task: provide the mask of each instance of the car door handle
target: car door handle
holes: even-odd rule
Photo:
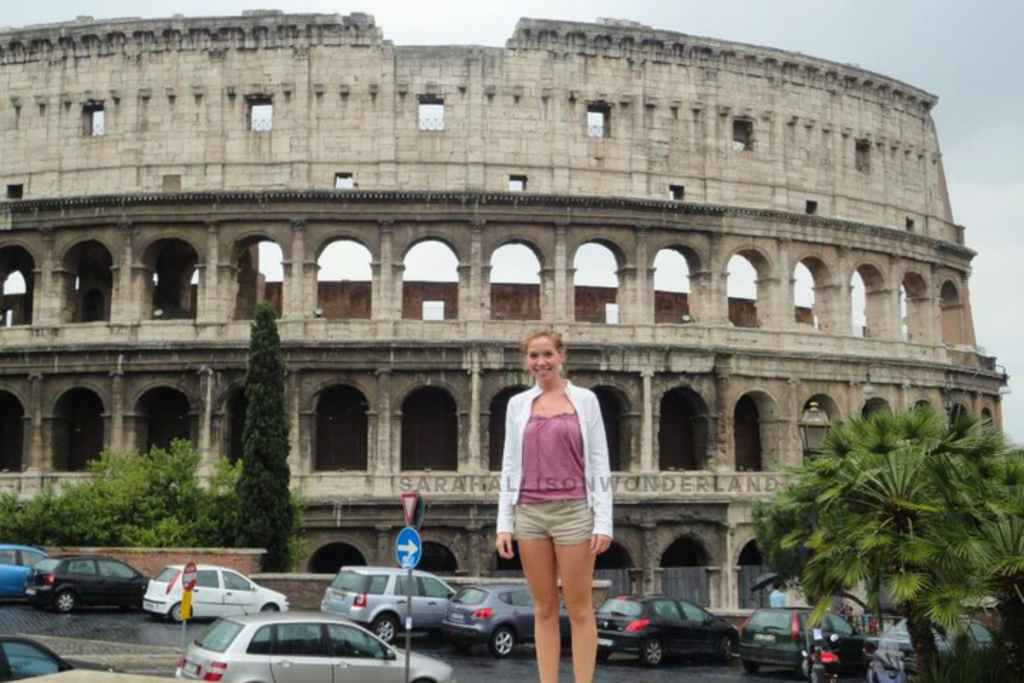
[[[278,664],[282,667],[286,668],[290,668],[292,664],[291,662],[286,660],[283,660]]]
[[[397,601],[397,604],[405,604],[406,602],[406,600],[401,600]]]
[[[350,666],[350,664],[344,662],[340,662],[335,664],[336,669],[337,668],[342,668],[342,669],[351,667]]]
[[[439,604],[435,601],[431,601],[427,604],[432,605],[436,605]]]

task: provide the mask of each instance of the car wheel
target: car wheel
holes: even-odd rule
[[[516,636],[514,631],[505,625],[496,629],[492,634],[489,640],[488,645],[492,656],[499,659],[506,658],[511,655],[516,643]]]
[[[395,639],[398,629],[398,622],[394,616],[385,614],[377,617],[372,624],[372,630],[375,635],[386,643],[391,644]]]
[[[746,660],[742,660],[741,664],[745,672],[750,674],[754,674],[758,672],[761,666],[759,663]]]
[[[660,665],[664,654],[662,642],[655,638],[651,638],[642,643],[640,651],[640,660],[643,665],[650,667],[655,667]]]
[[[267,603],[261,608],[260,612],[280,612],[280,608],[277,604],[273,603]]]
[[[733,656],[733,646],[732,639],[728,636],[723,636],[719,644],[716,654],[717,659],[721,662],[726,663],[730,662]]]
[[[69,613],[74,610],[78,603],[78,598],[74,593],[68,590],[63,590],[56,594],[53,601],[53,605],[56,611],[63,613]]]
[[[169,619],[175,623],[182,623],[182,613],[181,602],[177,603],[168,611],[167,616]]]

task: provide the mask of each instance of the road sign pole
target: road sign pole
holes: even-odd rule
[[[413,571],[410,567],[408,571],[407,592],[407,610],[405,628],[405,683],[410,683],[411,634],[413,617],[412,601],[413,591]]]

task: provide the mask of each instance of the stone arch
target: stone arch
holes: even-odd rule
[[[580,243],[573,252],[573,279],[572,286],[574,306],[574,318],[575,322],[615,324],[619,323],[619,290],[622,283],[620,272],[626,262],[625,251],[616,243],[608,239],[599,239],[595,238]]]
[[[316,406],[314,471],[353,470],[360,471],[368,469],[368,441],[369,433],[368,420],[369,404],[363,392],[349,385],[336,385],[319,393]]]
[[[631,427],[629,418],[630,406],[628,395],[618,387],[606,385],[591,387],[599,401],[607,439],[610,468],[612,472],[629,470],[631,453]]]
[[[809,255],[798,260],[794,269],[794,296],[795,320],[798,325],[806,325],[830,333],[835,333],[835,313],[838,307],[835,284],[831,268],[824,259],[817,256]],[[810,306],[802,306],[800,301],[802,284],[799,274],[801,265],[810,276]]]
[[[439,242],[448,248],[453,254],[457,262],[461,264],[465,262],[462,255],[457,241],[452,236],[437,232],[431,231],[426,233],[418,233],[402,245],[396,245],[396,252],[401,254],[401,262],[405,261],[411,251],[418,246],[428,242]]]
[[[464,278],[461,258],[458,249],[447,237],[423,236],[410,243],[402,257],[402,319],[431,321],[458,320],[460,316],[459,303],[459,289]],[[431,263],[429,276],[425,265],[416,266],[417,262],[429,258]],[[444,248],[428,247],[433,244]],[[418,275],[415,270],[423,270]]]
[[[892,409],[888,401],[880,397],[872,397],[866,401],[862,407],[861,412],[862,417],[866,418],[872,415],[880,413],[892,413]]]
[[[694,299],[696,287],[692,286],[692,279],[703,272],[703,263],[699,252],[689,245],[672,244],[658,250],[652,263],[654,273],[652,284],[654,292],[655,320],[656,324],[675,324],[693,321],[693,313],[697,304]]]
[[[401,470],[430,470],[453,471],[458,469],[458,420],[457,405],[453,395],[444,389],[436,386],[425,386],[412,390],[402,402]]]
[[[145,295],[142,300],[147,308],[144,316],[163,320],[196,319],[198,306],[198,269],[200,264],[199,251],[188,241],[175,237],[163,237],[152,241],[143,253],[142,263],[145,269],[144,282]]]
[[[626,546],[619,542],[613,540],[610,546],[606,552],[598,555],[595,561],[595,570],[620,569],[628,569],[635,566],[632,558]]]
[[[753,390],[746,393],[736,402],[733,413],[733,440],[735,469],[739,472],[756,472],[765,471],[777,461],[778,430],[777,403],[768,393],[760,390]]]
[[[940,301],[943,342],[948,345],[957,346],[965,344],[963,306],[960,288],[953,280],[947,279],[942,284],[940,290]]]
[[[994,415],[992,409],[988,406],[984,406],[981,411],[981,416],[984,421],[990,424],[994,424]]]
[[[333,235],[321,243],[316,251],[317,275],[315,280],[316,298],[315,316],[327,319],[368,319],[372,316],[373,304],[373,253],[363,241],[355,238]]]
[[[768,594],[766,590],[751,591],[750,586],[766,569],[762,555],[756,540],[749,540],[742,547],[737,557],[736,563],[738,570],[737,579],[737,585],[739,596],[739,604],[741,609],[754,609],[768,606],[767,601]]]
[[[489,420],[489,471],[500,471],[502,466],[508,401],[514,396],[528,388],[522,385],[513,385],[502,389],[495,394],[490,403]]]
[[[735,327],[760,327],[770,315],[771,307],[771,291],[768,284],[772,278],[772,262],[764,252],[752,245],[734,249],[726,261],[727,267],[726,271],[729,320]],[[729,275],[735,269],[748,270],[743,274]],[[751,284],[754,288],[754,300],[748,298]],[[750,269],[754,274],[753,284],[750,281]]]
[[[459,569],[455,553],[442,543],[435,541],[424,541],[420,562],[417,566],[418,570],[432,573],[438,575],[454,575]]]
[[[962,418],[972,413],[964,404],[957,402],[950,407],[949,414],[949,420],[950,424],[954,424]]]
[[[0,247],[0,328],[27,325],[31,325],[33,321],[33,305],[35,290],[35,267],[36,261],[29,250],[23,246],[15,243]]]
[[[868,338],[883,338],[888,330],[887,282],[882,268],[871,262],[863,262],[853,270],[850,283],[853,335]],[[862,310],[858,311],[860,295],[857,290],[858,286],[862,289],[864,301]]]
[[[336,574],[343,566],[367,566],[367,556],[354,544],[342,541],[333,541],[320,546],[316,551],[312,553],[308,562],[308,569],[309,573]]]
[[[98,393],[90,389],[79,386],[63,392],[56,401],[51,422],[51,436],[53,452],[53,464],[55,470],[72,472],[88,470],[88,463],[98,458],[104,447],[105,432],[104,415],[104,404]]]
[[[833,427],[843,421],[842,413],[837,402],[829,395],[825,393],[816,393],[808,398],[803,404],[802,411],[808,410],[812,403],[816,403],[820,409],[824,411],[828,417],[830,423]]]
[[[162,385],[147,390],[139,396],[135,407],[136,429],[136,443],[147,451],[154,447],[168,449],[174,439],[183,439],[193,442],[193,420],[191,402],[185,392],[172,386]]]
[[[0,390],[0,472],[9,472],[16,473],[24,470],[26,463],[24,459],[24,435],[25,413],[23,404],[15,394],[4,390]]]
[[[927,343],[929,336],[929,324],[931,316],[932,304],[927,281],[919,272],[909,270],[904,273],[901,284],[901,295],[902,321],[901,328],[903,340],[914,343]]]
[[[763,565],[764,561],[756,540],[749,540],[742,548],[738,556],[737,564],[741,566],[754,565]]]
[[[488,264],[492,261],[495,253],[506,246],[515,245],[523,246],[530,250],[536,258],[541,269],[548,267],[546,264],[550,263],[552,260],[543,246],[532,238],[512,233],[508,233],[503,235],[494,242],[485,260]]]
[[[929,409],[934,409],[934,408],[931,402],[925,399],[920,399],[915,402],[914,406],[914,410]]]
[[[235,274],[232,283],[233,296],[228,297],[234,301],[233,320],[252,320],[255,305],[263,301],[271,302],[278,319],[282,317],[285,252],[282,245],[273,238],[259,233],[240,237],[231,246],[231,264]]]
[[[371,255],[371,261],[379,260],[379,256],[378,252],[371,243],[366,240],[364,235],[359,232],[351,230],[347,230],[342,227],[336,226],[332,226],[330,232],[322,236],[313,244],[311,252],[315,260],[319,260],[323,255],[324,251],[336,242],[352,242],[366,250]]]
[[[492,320],[542,320],[542,285],[541,272],[544,267],[535,247],[531,242],[515,241],[506,241],[494,250],[487,262],[490,268],[490,294],[489,298],[490,316]],[[523,265],[523,269],[536,267],[535,272],[529,274],[507,265],[509,261]]]
[[[65,323],[75,323],[109,321],[111,316],[111,307],[114,287],[113,276],[113,261],[110,250],[101,240],[89,238],[78,241],[66,249],[61,259],[62,269],[58,276],[63,282],[61,288],[63,313],[62,318]]]
[[[658,435],[658,447],[659,469],[663,471],[685,470],[702,470],[707,468],[710,420],[706,403],[700,395],[690,387],[677,387],[664,393],[660,403]]]

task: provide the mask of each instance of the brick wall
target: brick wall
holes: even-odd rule
[[[424,301],[444,300],[444,320],[458,320],[458,283],[452,282],[408,282],[403,284],[402,290],[403,295],[402,318],[408,320],[422,320],[423,316],[422,305]]]
[[[261,560],[266,551],[262,549],[221,549],[213,548],[191,549],[169,548],[152,549],[148,548],[100,548],[78,547],[52,547],[44,549],[52,557],[82,554],[109,556],[127,563],[144,575],[151,578],[156,576],[166,565],[183,564],[190,560],[198,564],[210,564],[231,568],[245,575],[251,575],[259,571]]]
[[[517,284],[495,283],[490,285],[491,305],[491,320],[541,320],[540,301],[540,286],[533,284]]]
[[[368,281],[326,281],[318,283],[318,299],[317,306],[323,310],[323,317],[327,319],[369,319],[371,315],[371,290],[372,284]]]

